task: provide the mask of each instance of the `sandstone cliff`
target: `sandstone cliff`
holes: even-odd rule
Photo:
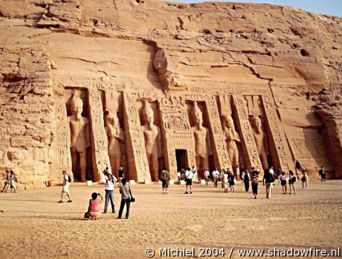
[[[70,112],[65,108],[73,88],[104,91],[99,95],[104,105],[110,103],[109,93],[138,93],[138,97],[153,100],[167,96],[199,93],[210,96],[234,95],[249,96],[269,96],[276,113],[278,125],[286,143],[287,163],[292,165],[295,158],[299,159],[314,175],[321,164],[325,165],[331,178],[342,178],[342,135],[341,131],[342,59],[342,18],[314,14],[286,7],[263,4],[214,3],[180,4],[148,0],[105,0],[101,1],[79,0],[0,0],[0,62],[0,97],[0,171],[11,168],[16,171],[20,182],[28,188],[59,176],[60,169],[70,164],[68,136],[65,132],[65,121]],[[95,161],[92,168],[100,171],[107,159],[97,159],[106,148],[107,140],[99,139],[104,129],[95,134],[97,126],[93,120],[92,132]],[[101,118],[97,123],[103,124],[103,109],[90,115],[99,103],[91,95],[85,113],[94,120],[97,113]],[[118,113],[125,132],[132,128],[125,120],[124,108],[119,108]],[[134,153],[134,145],[126,149]]]

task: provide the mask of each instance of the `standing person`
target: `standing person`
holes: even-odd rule
[[[224,191],[224,192],[228,192],[228,187],[229,185],[228,180],[229,174],[228,176],[228,171],[224,170],[224,175],[223,179],[225,188]]]
[[[264,174],[263,183],[264,187],[266,184],[266,198],[269,199],[271,198],[272,188],[273,183],[275,180],[274,174],[270,173],[270,171],[266,169]]]
[[[183,194],[188,194],[188,193],[192,194],[192,180],[194,176],[194,173],[192,169],[191,171],[189,167],[188,167],[185,173],[186,187],[186,192]]]
[[[15,193],[17,192],[17,189],[15,185],[15,181],[16,177],[13,171],[11,169],[10,171],[9,184],[11,192],[12,192],[12,188]]]
[[[109,169],[107,166],[104,171],[103,169],[103,175],[105,176],[109,175]]]
[[[223,188],[225,188],[225,184],[224,177],[225,171],[226,170],[222,169],[220,174],[221,186]]]
[[[186,171],[184,168],[181,168],[181,180],[185,180],[186,179],[185,175]]]
[[[119,183],[121,183],[122,179],[125,178],[124,171],[123,172],[123,167],[121,164],[118,170],[118,175]]]
[[[252,177],[251,182],[253,194],[254,195],[254,199],[258,198],[257,197],[258,191],[258,180],[259,172],[253,168],[252,169]]]
[[[110,200],[112,211],[112,213],[115,213],[115,208],[113,196],[114,192],[115,181],[116,183],[117,179],[114,175],[107,173],[109,174],[105,175],[103,180],[105,184],[105,200],[104,213],[107,213],[108,203]]]
[[[308,187],[308,174],[304,169],[302,172],[302,179],[301,177],[302,184],[302,188],[305,189]]]
[[[100,193],[94,193],[96,192],[92,193],[91,198],[89,201],[88,209],[87,213],[85,213],[84,217],[88,219],[96,220],[97,218],[98,220],[101,215],[101,210],[100,206],[103,201],[103,198]]]
[[[321,166],[320,171],[319,169],[319,174],[322,182],[325,181],[326,181],[326,175],[325,171],[324,166]]]
[[[10,183],[11,175],[9,171],[10,170],[6,170],[6,179],[5,177],[4,181],[5,179],[4,186],[1,192],[7,192],[11,184]]]
[[[279,180],[281,184],[283,194],[287,194],[287,181],[286,177],[285,172],[282,171],[279,177]]]
[[[228,179],[229,187],[231,192],[235,192],[235,178],[234,174],[230,172],[230,169],[228,172]]]
[[[129,218],[130,206],[132,195],[132,193],[129,185],[126,184],[127,180],[124,178],[123,178],[121,183],[120,186],[121,202],[118,217],[120,220],[125,206],[126,204],[126,219],[128,219]]]
[[[270,172],[274,177],[274,179],[276,175],[275,174],[275,170],[274,172],[273,166],[270,166],[269,170],[269,174]]]
[[[209,179],[210,173],[208,169],[206,169],[204,173],[204,174],[206,185],[208,185],[209,181]]]
[[[162,184],[162,190],[163,194],[167,194],[168,192],[168,188],[170,179],[170,175],[167,169],[164,166],[164,169],[162,170],[160,178],[161,178]]]
[[[66,194],[69,200],[67,202],[71,203],[72,201],[70,196],[69,185],[70,187],[71,177],[68,175],[66,170],[63,170],[62,172],[63,182],[63,186],[61,194],[61,198],[59,202],[57,203],[63,203],[63,197],[64,193]]]
[[[250,184],[250,179],[251,181],[250,176],[250,175],[248,171],[249,170],[246,170],[243,175],[243,179],[245,188],[245,191],[248,192],[249,190]]]
[[[295,160],[295,166],[297,170],[302,171],[303,169],[300,162],[297,160]]]
[[[289,173],[289,188],[290,190],[289,194],[291,194],[291,189],[293,189],[295,195],[296,193],[296,189],[295,191],[294,183],[295,183],[297,179],[292,170],[290,170]]]
[[[181,180],[181,173],[182,172],[178,171],[177,172],[178,183],[180,184]]]
[[[218,183],[219,173],[217,169],[216,171],[216,167],[215,169],[212,173],[214,185],[214,187],[217,187]]]

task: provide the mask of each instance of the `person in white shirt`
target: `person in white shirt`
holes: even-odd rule
[[[279,176],[279,180],[281,184],[282,188],[283,195],[284,194],[288,193],[287,192],[287,181],[286,177],[285,172],[282,171],[280,175]]]
[[[71,203],[72,202],[69,190],[69,188],[71,180],[70,176],[68,175],[66,170],[64,170],[62,171],[63,179],[63,185],[61,194],[61,198],[59,202],[57,203],[63,203],[63,194],[65,193],[67,196],[69,200],[67,202]]]
[[[104,213],[107,213],[108,202],[111,201],[112,213],[115,213],[115,207],[113,199],[114,187],[115,183],[117,180],[117,178],[113,175],[108,173],[106,174],[105,175],[103,181],[105,184],[105,200]]]
[[[188,167],[185,173],[186,186],[186,190],[185,194],[189,194],[188,193],[192,194],[192,180],[194,176],[195,170],[190,170],[190,168]]]
[[[269,171],[275,178],[275,173],[272,165],[269,169]]]
[[[217,187],[218,180],[219,174],[219,172],[216,168],[212,173],[214,183],[214,187]]]
[[[210,173],[208,169],[206,169],[204,173],[204,174],[206,185],[208,185]]]

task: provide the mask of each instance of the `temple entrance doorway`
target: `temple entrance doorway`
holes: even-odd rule
[[[188,163],[187,151],[184,149],[176,149],[176,155],[177,167],[177,171],[179,171],[183,168],[185,169],[189,166]]]

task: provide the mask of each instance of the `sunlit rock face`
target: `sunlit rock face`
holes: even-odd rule
[[[224,3],[179,4],[155,1],[36,0],[20,1],[0,1],[0,63],[0,172],[4,175],[6,169],[14,169],[20,187],[29,188],[43,186],[45,182],[58,179],[63,168],[72,171],[76,181],[98,180],[107,165],[115,174],[121,164],[129,178],[141,182],[158,179],[158,174],[165,166],[175,180],[180,169],[195,166],[198,171],[197,178],[202,178],[204,169],[229,169],[237,175],[243,169],[257,168],[260,172],[272,165],[285,171],[294,170],[294,159],[299,160],[304,168],[316,176],[320,166],[324,165],[330,178],[342,178],[342,134],[341,93],[342,47],[341,18],[309,13],[291,8],[271,5]]]

